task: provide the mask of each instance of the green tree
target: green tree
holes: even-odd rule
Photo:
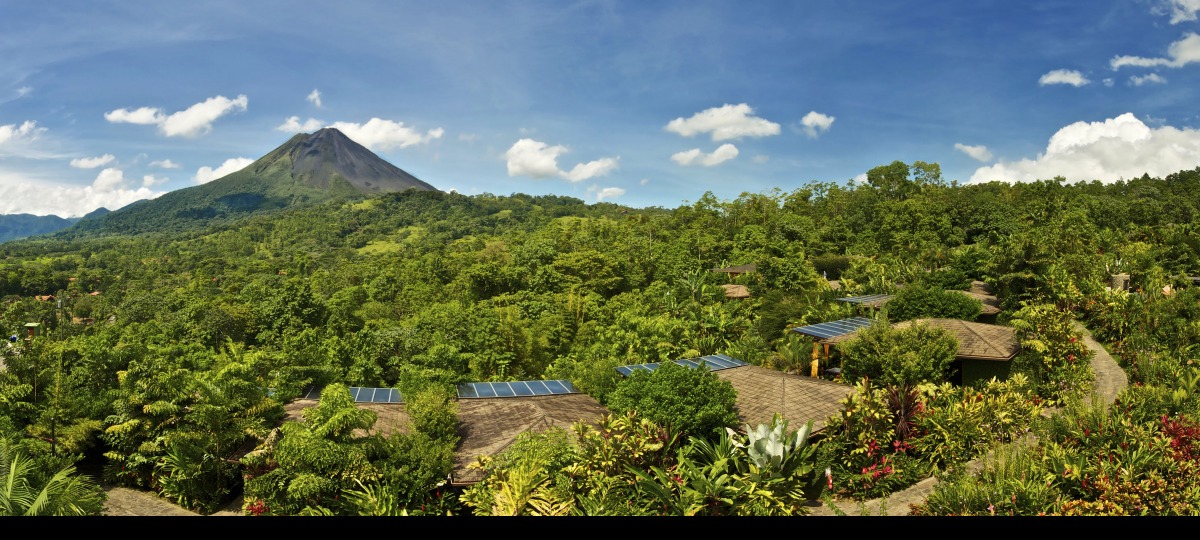
[[[619,383],[615,391],[609,396],[608,405],[610,409],[619,412],[636,411],[638,415],[680,434],[701,437],[712,436],[737,423],[736,402],[736,392],[730,383],[719,378],[715,373],[705,368],[692,369],[672,362],[662,362],[657,369],[652,371],[638,370]]]

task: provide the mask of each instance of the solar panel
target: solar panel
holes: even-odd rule
[[[497,398],[554,395],[579,393],[568,380],[546,380],[544,381],[519,381],[462,383],[457,386],[459,399],[498,397]]]
[[[533,390],[532,390],[527,382],[521,381],[516,382],[510,382],[509,384],[512,389],[517,396],[526,396],[535,395]]]
[[[836,299],[839,301],[856,304],[872,303],[878,301],[884,301],[888,300],[894,296],[889,294],[873,294],[869,295],[852,296]]]
[[[827,339],[851,333],[859,329],[870,326],[872,323],[871,319],[863,317],[845,319],[793,328],[794,331],[820,339]]]
[[[512,397],[516,395],[510,385],[506,382],[499,382],[495,383],[490,383],[497,397]]]
[[[308,390],[304,396],[304,399],[319,400],[322,388],[318,388],[317,386],[311,386]]]
[[[747,363],[722,354],[706,356],[694,359],[682,359],[673,361],[679,365],[695,369],[702,365],[708,369],[714,371],[748,365]],[[648,363],[644,364],[636,364],[617,367],[618,372],[625,376],[629,376],[635,371],[641,370],[652,371],[656,370],[660,365],[659,363]]]

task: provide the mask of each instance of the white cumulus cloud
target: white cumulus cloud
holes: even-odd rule
[[[610,187],[598,188],[597,186],[593,186],[588,190],[594,193],[597,201],[602,201],[605,199],[615,199],[625,194],[627,190],[617,187]]]
[[[143,125],[154,125],[159,124],[166,118],[160,109],[151,107],[141,107],[134,110],[122,108],[111,111],[104,114],[104,118],[111,123],[127,123]]]
[[[1131,76],[1129,80],[1131,85],[1137,86],[1141,86],[1145,84],[1165,84],[1168,80],[1155,73],[1151,73],[1144,76]]]
[[[1039,86],[1044,86],[1054,84],[1064,84],[1076,87],[1081,87],[1091,82],[1080,72],[1076,70],[1058,69],[1043,74],[1039,79]]]
[[[1028,158],[1013,162],[1002,162],[976,169],[969,182],[985,182],[995,180],[1010,182],[1026,182],[1063,176],[1070,182],[1098,180],[1106,183],[1138,177],[1144,174],[1160,177],[1182,170],[1195,168],[1200,162],[1200,130],[1180,129],[1169,126],[1151,128],[1129,112],[1100,122],[1077,122],[1062,128],[1052,136],[1045,151],[1034,158]]]
[[[314,104],[318,108],[322,107],[321,95],[318,89],[313,89],[306,98],[310,103]]]
[[[1177,68],[1192,63],[1200,62],[1200,35],[1192,32],[1186,32],[1182,38],[1168,46],[1168,58],[1149,58],[1134,56],[1117,56],[1110,60],[1111,69],[1116,70],[1124,66],[1145,67],[1163,66]]]
[[[664,129],[686,137],[691,137],[698,134],[710,133],[712,141],[735,140],[744,137],[761,137],[777,135],[781,132],[778,124],[753,115],[753,109],[747,104],[743,103],[736,105],[726,104],[720,107],[711,108],[697,113],[686,119],[679,117],[669,122]]]
[[[176,169],[181,168],[181,165],[173,162],[169,159],[152,161],[149,165],[155,167],[167,169]]]
[[[701,165],[707,167],[714,166],[734,158],[738,156],[739,150],[732,144],[727,143],[722,145],[712,152],[707,154],[696,148],[676,153],[671,156],[671,159],[681,166]]]
[[[285,120],[285,122],[275,128],[276,130],[291,133],[297,133],[315,131],[321,129],[325,125],[323,121],[314,118],[310,118],[301,124],[298,116],[292,116]]]
[[[27,213],[38,215],[57,215],[63,217],[78,217],[102,207],[114,210],[138,200],[155,198],[164,193],[152,190],[144,185],[136,189],[130,189],[126,184],[122,171],[112,168],[101,170],[92,184],[82,186],[57,184],[47,179],[32,179],[21,174],[15,174],[0,170],[0,214]]]
[[[559,145],[551,146],[545,143],[524,137],[512,145],[504,155],[509,176],[528,176],[532,178],[546,178],[557,177],[573,182],[577,182],[598,176],[604,176],[619,167],[619,157],[611,158],[603,158],[585,163],[576,164],[570,171],[561,170],[557,163],[557,158],[568,151],[566,147]]]
[[[212,125],[218,118],[235,111],[246,111],[249,99],[244,95],[231,99],[218,95],[180,111],[167,115],[161,109],[150,107],[142,107],[135,110],[117,109],[104,114],[105,119],[112,123],[128,123],[144,125],[157,125],[161,133],[169,137],[193,137],[209,133],[212,129]]]
[[[407,126],[402,122],[398,122],[376,118],[372,118],[364,124],[346,122],[336,122],[331,126],[341,131],[349,138],[371,150],[387,150],[406,147],[426,143],[431,140],[441,138],[445,131],[439,127],[422,133]]]
[[[806,134],[811,138],[816,138],[821,133],[828,131],[834,122],[836,117],[826,115],[815,111],[811,111],[802,118],[801,123]]]
[[[959,143],[955,143],[954,148],[966,154],[972,158],[979,161],[984,162],[990,161],[993,157],[990,151],[984,145],[967,145]]]
[[[38,128],[35,121],[26,121],[19,125],[14,124],[4,125],[0,125],[0,145],[10,141],[15,141],[23,139],[27,140],[31,140],[37,137],[42,133],[46,131],[46,128]]]
[[[223,177],[227,175],[240,170],[251,164],[254,160],[243,157],[229,158],[221,165],[215,169],[207,166],[200,167],[195,174],[194,179],[198,184],[203,184]]]
[[[69,162],[70,166],[77,168],[90,169],[100,167],[108,164],[115,160],[115,156],[108,154],[101,155],[103,156],[84,158],[79,158],[73,159]]]

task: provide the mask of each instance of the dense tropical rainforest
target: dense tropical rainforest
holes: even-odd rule
[[[942,482],[914,514],[1200,514],[1200,366],[1200,291],[1188,277],[1200,275],[1200,169],[1110,183],[1064,181],[957,185],[942,178],[938,164],[919,162],[876,166],[862,183],[814,183],[721,201],[709,193],[675,208],[632,208],[559,196],[473,195],[414,190],[374,196],[346,194],[326,203],[204,224],[154,223],[156,231],[131,235],[100,229],[75,230],[0,244],[0,328],[9,339],[0,361],[0,465],[10,488],[0,495],[0,514],[101,514],[104,483],[149,490],[203,514],[243,495],[247,515],[792,515],[808,513],[813,501],[877,498],[936,474]],[[1009,378],[962,388],[947,379],[955,341],[922,326],[903,331],[876,326],[842,352],[852,395],[818,438],[798,418],[755,427],[738,425],[730,389],[709,372],[679,368],[622,378],[614,367],[721,353],[771,369],[807,373],[813,341],[788,329],[853,316],[854,307],[833,299],[850,294],[903,292],[879,315],[894,321],[924,317],[975,318],[980,308],[947,291],[967,289],[974,279],[989,284],[1004,308],[997,322],[1017,329],[1024,345]],[[445,485],[455,447],[455,383],[567,378],[613,412],[601,424],[533,434],[482,463],[487,479],[463,490]],[[1131,383],[1110,408],[1088,406],[1092,376],[1075,321],[1081,322],[1117,359]],[[353,405],[346,386],[398,387],[413,425],[405,434],[362,435],[376,418]],[[314,386],[324,386],[319,406],[285,423],[283,405]],[[755,263],[757,271],[734,278],[752,297],[728,300],[721,285],[730,279],[713,268]],[[664,389],[683,403],[644,404],[636,398]],[[1110,289],[1113,274],[1129,274],[1129,291]],[[961,464],[980,459],[983,469],[969,474]]]

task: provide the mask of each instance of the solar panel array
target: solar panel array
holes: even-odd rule
[[[889,300],[895,295],[885,294],[872,294],[870,295],[853,296],[836,299],[839,301],[855,304],[865,304]]]
[[[716,354],[693,359],[674,360],[676,364],[692,368],[696,368],[702,365],[713,371],[748,365],[746,362],[722,354]],[[661,363],[644,363],[617,367],[616,369],[623,375],[628,376],[635,371],[641,370],[652,371],[657,370]]]
[[[480,398],[558,395],[579,393],[568,380],[544,380],[540,381],[484,382],[464,383],[457,385],[457,397],[461,399]]]
[[[872,324],[872,320],[864,317],[856,317],[794,328],[792,330],[802,334],[822,339],[826,339],[851,333],[864,327],[868,327]]]
[[[351,396],[355,403],[403,403],[402,396],[398,390],[391,388],[349,387],[348,389]],[[314,386],[308,390],[302,399],[319,400],[322,389]]]

